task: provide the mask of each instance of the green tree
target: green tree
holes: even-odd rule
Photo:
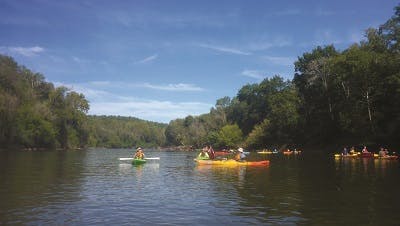
[[[243,134],[241,130],[238,125],[234,124],[235,125],[227,125],[221,128],[221,129],[218,134],[218,142],[219,146],[225,146],[229,148],[233,148],[239,146],[243,140]]]

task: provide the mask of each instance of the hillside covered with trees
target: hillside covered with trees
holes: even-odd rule
[[[88,102],[83,95],[69,90],[64,87],[55,87],[52,83],[46,82],[43,75],[38,73],[34,73],[23,66],[19,65],[10,57],[0,55],[0,147],[21,146],[28,148],[67,148],[82,147],[86,145],[88,137],[87,123],[86,114],[89,108]]]
[[[165,132],[166,124],[151,122],[132,117],[112,116],[88,116],[89,132],[89,138],[88,147],[128,148],[137,147],[139,146],[144,147],[159,147],[165,145]]]
[[[150,122],[135,118],[107,116],[86,116],[90,106],[83,94],[76,93],[63,86],[55,87],[52,83],[46,82],[43,74],[35,73],[24,67],[17,64],[11,57],[0,55],[0,148],[14,147],[31,149],[42,148],[59,148],[63,149],[93,147],[118,147],[147,146],[162,146],[165,142],[164,132],[166,124]]]

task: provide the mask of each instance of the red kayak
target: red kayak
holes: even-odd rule
[[[374,153],[370,152],[364,152],[366,153],[361,153],[361,157],[366,158],[374,158]]]
[[[232,152],[226,151],[215,151],[215,156],[223,156],[227,155],[232,154]]]

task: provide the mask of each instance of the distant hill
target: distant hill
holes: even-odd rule
[[[167,124],[160,123],[143,120],[134,117],[112,116],[88,116],[89,138],[88,147],[128,148],[141,146],[142,147],[158,147],[165,144],[165,131]]]

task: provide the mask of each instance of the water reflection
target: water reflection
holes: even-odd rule
[[[34,222],[38,213],[46,213],[51,209],[52,211],[61,210],[65,207],[65,204],[58,205],[59,203],[75,201],[80,199],[79,192],[81,184],[81,179],[82,161],[85,156],[85,151],[37,151],[33,152],[17,151],[4,151],[0,153],[0,182],[0,223],[19,223],[24,222],[28,219]]]
[[[302,198],[299,192],[298,175],[290,168],[282,167],[271,163],[271,166],[265,167],[233,166],[207,165],[199,165],[195,167],[198,172],[207,177],[207,179],[213,181],[214,190],[220,193],[217,195],[223,204],[226,200],[230,200],[230,207],[231,215],[239,217],[240,221],[235,221],[235,217],[231,222],[234,224],[258,224],[262,223],[275,224],[296,224],[305,221],[301,213],[300,208],[302,202]],[[288,158],[285,156],[281,156],[283,163]]]
[[[396,202],[400,201],[396,196],[390,195],[399,187],[398,176],[399,178],[398,165],[398,161],[386,159],[362,158],[337,159],[334,161],[336,174],[336,179],[339,189],[339,194],[334,196],[339,204],[337,212],[344,218],[341,221],[357,224],[375,224],[382,225],[382,221],[391,222],[395,222],[391,220],[391,216],[387,211],[383,211],[387,206]],[[360,219],[357,221],[350,219],[346,212],[351,212],[353,216]],[[358,206],[357,210],[352,206]]]
[[[363,176],[368,177],[372,176],[376,174],[384,176],[387,172],[399,166],[398,160],[390,159],[368,158],[336,158],[335,161],[335,167],[338,172],[346,174],[346,176],[358,176],[362,175]]]

